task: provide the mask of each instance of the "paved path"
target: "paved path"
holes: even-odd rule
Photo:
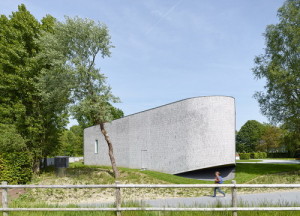
[[[260,163],[269,164],[267,163],[272,164],[300,164],[300,160],[279,160],[265,159],[261,160],[263,161],[257,162],[238,162],[237,160],[237,163]]]

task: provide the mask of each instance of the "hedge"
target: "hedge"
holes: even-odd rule
[[[0,181],[6,181],[10,184],[25,184],[31,180],[33,172],[32,170],[33,158],[31,153],[29,152],[14,152],[12,153],[1,153],[0,156]]]
[[[254,153],[250,153],[250,158],[253,159],[262,159],[267,158],[267,153],[265,152],[252,152]]]
[[[250,153],[240,153],[239,156],[240,156],[240,160],[249,160],[250,158]]]
[[[262,159],[267,158],[267,153],[265,152],[254,152],[252,153],[240,153],[239,155],[241,160],[257,159]]]

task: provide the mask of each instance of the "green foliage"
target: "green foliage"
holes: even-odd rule
[[[1,124],[0,122],[0,153],[4,153],[5,152],[9,153],[18,151],[22,151],[26,150],[26,145],[25,141],[22,136],[18,133],[15,127],[15,125],[9,124]]]
[[[61,77],[57,79],[66,82],[64,83],[56,82],[54,86],[57,88],[61,88],[67,91],[73,104],[71,110],[73,115],[83,128],[103,122],[108,122],[114,119],[122,117],[124,113],[120,110],[115,108],[110,104],[120,101],[117,97],[113,96],[111,92],[111,88],[106,84],[106,78],[95,65],[96,56],[101,55],[102,58],[111,56],[110,49],[114,47],[111,44],[110,38],[107,27],[101,23],[97,23],[88,19],[82,19],[78,17],[72,18],[66,17],[66,22],[56,22],[54,34],[49,33],[42,35],[44,36],[39,40],[45,55],[40,58],[49,64],[54,61],[52,70],[57,71],[52,75],[60,74]],[[52,73],[49,70],[47,74]]]
[[[108,102],[117,102],[120,100],[112,95],[110,87],[106,85],[106,79],[104,75],[100,73],[100,70],[95,67],[95,60],[97,55],[100,54],[102,58],[111,56],[110,50],[113,46],[111,45],[110,38],[107,27],[103,24],[99,23],[97,25],[94,21],[77,17],[73,19],[66,17],[66,23],[59,23],[57,30],[57,37],[63,42],[62,46],[68,50],[68,59],[74,74],[74,92],[73,92],[75,104],[73,105],[72,112],[75,118],[83,125],[91,124],[94,125],[103,122],[107,122],[112,120],[111,106]]]
[[[240,153],[239,155],[241,160],[249,160],[250,158],[250,153]]]
[[[251,152],[255,151],[256,146],[261,142],[261,138],[264,131],[264,128],[263,124],[262,124],[257,121],[253,120],[249,120],[242,126],[240,130],[237,134],[236,138],[237,152]]]
[[[284,134],[283,141],[284,145],[288,153],[284,156],[282,157],[294,157],[295,152],[297,148],[300,148],[300,137],[298,133],[294,132],[287,132]]]
[[[40,55],[41,47],[38,42],[39,38],[47,32],[53,32],[55,20],[52,16],[48,15],[39,22],[26,8],[23,4],[18,7],[18,11],[14,12],[8,17],[1,15],[0,20],[0,92],[0,123],[10,125],[14,125],[18,134],[23,137],[26,143],[27,149],[34,153],[36,160],[42,156],[46,156],[55,150],[58,143],[58,138],[60,133],[67,122],[66,107],[68,94],[60,89],[59,95],[55,86],[51,91],[45,92],[43,86],[54,86],[53,81],[44,79],[46,71],[51,68],[51,64],[44,64]]]
[[[259,152],[261,160],[262,159],[269,157],[267,156],[269,155],[265,152]]]
[[[124,113],[121,109],[114,107],[111,105],[111,111],[110,111],[112,116],[112,120],[118,119],[124,117]]]
[[[271,121],[285,124],[288,129],[299,134],[300,128],[300,74],[300,58],[299,54],[300,40],[299,28],[300,22],[300,0],[286,0],[282,7],[278,11],[279,23],[274,25],[268,25],[264,34],[266,43],[265,53],[255,58],[255,62],[256,66],[253,69],[254,76],[258,79],[266,79],[265,92],[256,92],[255,97],[259,102],[262,113],[270,119]]]
[[[252,152],[254,153],[250,153],[250,158],[253,159],[262,159],[267,158],[267,153],[265,152]]]
[[[60,148],[59,155],[72,156],[82,156],[83,154],[83,129],[81,126],[75,125],[71,127],[70,130],[65,130],[62,134],[60,138],[61,145]]]
[[[10,184],[25,184],[31,180],[32,174],[32,170],[33,158],[31,153],[30,152],[22,152],[0,153],[0,181],[6,181]]]
[[[281,149],[283,146],[284,131],[280,128],[272,125],[266,124],[265,123],[263,133],[261,137],[261,143],[260,141],[256,147],[257,152],[258,151],[269,152],[273,152],[282,151]]]
[[[241,184],[246,183],[258,177],[259,176],[273,174],[277,173],[290,172],[299,171],[299,165],[297,164],[261,164],[253,163],[255,164],[249,163],[241,163],[236,165],[236,181]]]
[[[250,156],[251,159],[260,159],[260,154],[257,152],[253,152],[255,153],[251,153]]]

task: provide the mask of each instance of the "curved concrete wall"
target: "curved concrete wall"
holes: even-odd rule
[[[113,144],[117,165],[123,167],[136,168],[140,169],[143,168],[173,174],[211,167],[230,164],[235,164],[235,103],[234,98],[222,96],[210,96],[208,97],[197,97],[183,100],[145,111],[124,117],[106,124],[106,128],[111,138]],[[111,165],[108,155],[108,150],[107,145],[100,131],[99,126],[93,126],[84,130],[84,163],[90,165]],[[95,140],[98,139],[98,153],[95,153]]]

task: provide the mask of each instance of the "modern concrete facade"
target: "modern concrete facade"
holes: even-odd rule
[[[208,96],[206,97],[198,97],[186,99],[134,114],[113,121],[105,125],[113,144],[117,166],[141,169],[148,169],[172,174],[176,174],[201,169],[226,165],[231,165],[235,164],[235,102],[234,98],[225,96]],[[88,165],[110,165],[107,145],[100,131],[99,125],[84,129],[84,163]]]

